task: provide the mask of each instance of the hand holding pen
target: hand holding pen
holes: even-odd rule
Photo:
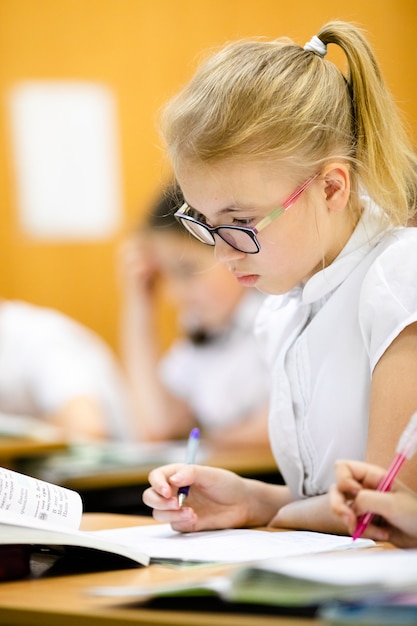
[[[379,483],[377,487],[377,492],[386,492],[390,490],[395,479],[405,461],[413,456],[417,450],[417,411],[412,416],[398,443],[396,450],[396,454],[388,470]],[[374,513],[370,511],[360,517],[357,523],[356,527],[352,536],[354,540],[360,537],[364,532],[372,520]]]
[[[194,464],[199,442],[199,430],[193,430],[190,434],[187,447],[186,464],[172,463],[153,469],[149,475],[150,486],[144,492],[142,496],[143,502],[152,509],[153,518],[157,521],[170,524],[173,529],[180,532],[194,532],[198,531],[253,526],[266,526],[271,518],[271,508],[259,506],[258,502],[263,502],[265,491],[275,491],[275,486],[266,484],[240,476],[232,471],[209,465]],[[191,491],[193,496],[191,506],[183,506],[185,499]]]

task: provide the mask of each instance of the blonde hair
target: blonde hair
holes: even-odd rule
[[[287,39],[267,41],[257,39],[239,41],[229,44],[202,64],[186,87],[165,106],[162,117],[162,133],[174,168],[184,160],[209,163],[238,158],[248,160],[256,159],[287,162],[302,176],[317,172],[329,159],[340,158],[352,165],[352,189],[356,188],[360,180],[374,201],[380,205],[391,224],[403,224],[415,213],[417,188],[417,157],[412,148],[393,100],[386,87],[373,52],[361,30],[352,24],[334,21],[323,26],[316,35],[325,44],[336,44],[344,51],[349,66],[346,77],[335,64]]]

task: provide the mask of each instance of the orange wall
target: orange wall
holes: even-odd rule
[[[404,112],[413,137],[417,138],[416,90],[417,80],[417,0],[380,0],[376,2],[353,0],[343,3],[326,0],[282,2],[278,0],[114,0],[0,0],[0,264],[0,293],[3,297],[25,299],[39,304],[57,307],[98,331],[113,347],[117,347],[118,292],[115,265],[115,251],[121,232],[105,242],[54,244],[31,240],[20,230],[17,218],[14,174],[12,169],[6,100],[10,87],[20,80],[38,80],[71,79],[103,82],[114,91],[118,104],[122,165],[124,228],[134,220],[158,186],[164,171],[164,162],[156,130],[157,110],[167,97],[174,93],[192,73],[199,53],[228,40],[251,35],[271,37],[289,35],[302,44],[311,37],[322,23],[333,18],[355,21],[368,30],[390,88]]]

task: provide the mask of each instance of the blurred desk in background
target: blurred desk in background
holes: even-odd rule
[[[155,461],[148,457],[145,462],[118,467],[110,463],[107,469],[104,462],[95,472],[92,467],[87,471],[64,478],[62,484],[76,490],[97,489],[95,488],[125,486],[133,484],[148,484],[148,475],[151,470],[163,464],[177,462],[183,462],[185,457],[186,442],[179,444],[175,443],[167,446],[165,457],[163,447],[155,449]],[[254,447],[219,449],[207,448],[197,462],[201,464],[224,468],[245,476],[256,477],[268,475],[276,475],[278,471],[276,463],[271,452],[268,447],[258,447]],[[138,446],[138,460],[140,457],[140,446]]]
[[[53,425],[40,419],[28,416],[7,414],[0,412],[0,465],[9,469],[19,469],[21,462],[36,457],[44,457],[54,452],[63,451],[67,448],[67,443],[63,438],[61,432]]]
[[[232,447],[212,448],[205,462],[208,465],[227,469],[235,472],[241,475],[266,480],[269,482],[275,482],[280,475],[274,458],[269,445],[261,446],[247,446],[243,447]]]
[[[182,441],[146,444],[122,444],[118,443],[90,444],[71,446],[65,452],[50,454],[42,459],[33,459],[22,464],[18,470],[47,481],[73,489],[82,495],[85,512],[104,512],[149,515],[151,511],[142,504],[141,494],[148,485],[149,472],[160,465],[184,461],[187,442]],[[227,448],[215,448],[202,441],[198,455],[197,463],[228,469],[244,476],[281,484],[282,479],[269,446],[251,446]]]
[[[0,436],[0,465],[9,469],[19,469],[22,463],[36,457],[42,457],[56,452],[65,450],[67,446],[66,442],[58,440],[47,440],[33,439],[29,437],[10,437]]]

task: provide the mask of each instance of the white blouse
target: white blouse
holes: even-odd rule
[[[334,479],[334,462],[340,458],[364,459],[367,439],[370,385],[373,369],[385,350],[405,327],[417,320],[417,228],[381,229],[378,208],[368,198],[364,198],[365,210],[350,240],[334,262],[308,280],[304,287],[298,287],[283,296],[269,296],[259,314],[256,327],[271,365],[272,389],[269,426],[272,449],[283,477],[296,498],[326,493]]]

